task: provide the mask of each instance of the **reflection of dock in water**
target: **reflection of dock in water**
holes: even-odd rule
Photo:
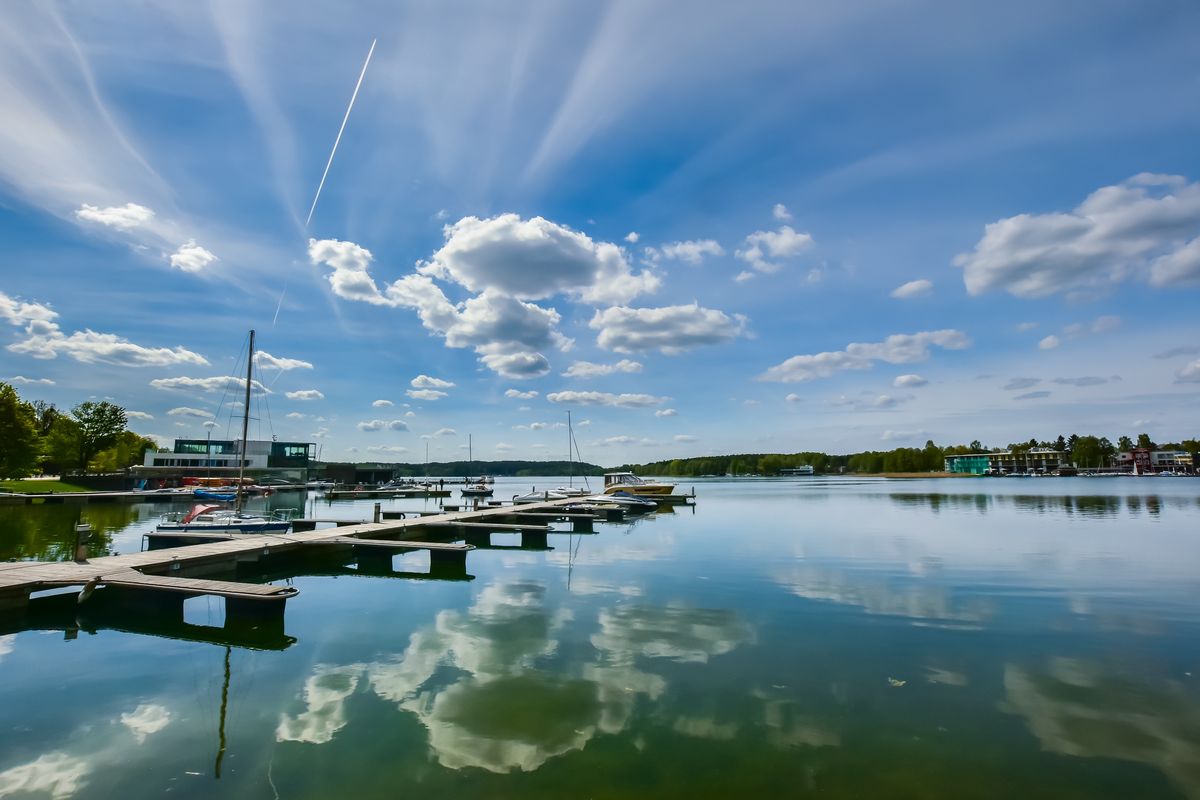
[[[560,507],[578,505],[578,500],[568,499],[523,505],[519,508],[494,506],[388,520],[376,505],[376,523],[337,523],[332,527],[316,529],[317,520],[300,521],[297,532],[285,534],[147,533],[147,551],[83,560],[84,550],[76,549],[81,560],[57,562],[20,561],[0,564],[0,632],[42,628],[67,632],[107,628],[238,646],[280,649],[293,641],[282,632],[286,601],[299,593],[295,587],[270,583],[296,575],[349,575],[446,580],[472,580],[466,569],[467,554],[474,549],[514,549],[511,545],[491,545],[491,533],[520,534],[522,550],[547,550],[551,533],[592,533],[594,520],[615,521],[622,517],[603,507],[583,512]],[[224,624],[222,628],[184,623],[184,601],[195,597],[216,597],[224,600]],[[429,572],[396,571],[395,556],[418,551],[429,553]],[[553,531],[550,522],[569,522],[569,530]],[[215,579],[211,576],[243,576],[243,580]]]

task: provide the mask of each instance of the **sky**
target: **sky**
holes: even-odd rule
[[[258,332],[251,437],[317,443],[323,460],[404,461],[483,459],[566,459],[568,411],[583,459],[605,465],[738,452],[853,451],[980,441],[989,446],[1074,433],[1176,440],[1200,435],[1200,47],[1200,6],[1188,0],[975,3],[866,0],[859,2],[266,2],[219,0],[157,5],[134,2],[9,4],[0,25],[0,379],[59,407],[106,398],[128,409],[131,429],[160,440],[237,436],[247,331]]]

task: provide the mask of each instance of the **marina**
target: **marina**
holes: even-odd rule
[[[446,511],[430,500],[308,501],[296,507],[298,530],[285,535],[159,533],[152,512],[130,517],[140,506],[9,507],[0,511],[3,536],[43,537],[95,512],[85,565],[76,564],[69,534],[58,563],[3,562],[3,581],[41,581],[33,601],[0,617],[0,700],[10,720],[37,720],[34,734],[0,730],[0,785],[50,764],[41,786],[75,775],[71,797],[214,794],[323,797],[342,785],[458,796],[562,796],[583,780],[613,797],[660,796],[664,785],[697,797],[720,797],[766,785],[810,787],[835,796],[904,796],[912,780],[936,796],[977,785],[987,796],[1188,798],[1200,796],[1195,763],[1200,629],[1195,576],[1200,497],[1192,480],[1062,478],[1047,482],[806,477],[790,479],[713,479],[696,482],[697,505],[605,520],[568,509],[572,501]],[[31,514],[58,520],[44,534],[13,526]],[[497,479],[497,496],[526,492],[528,483]],[[255,514],[286,498],[256,499]]]

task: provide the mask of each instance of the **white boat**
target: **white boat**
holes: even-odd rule
[[[605,473],[605,482],[604,495],[613,494],[619,492],[624,492],[635,495],[669,495],[674,492],[675,484],[660,483],[646,481],[631,472]]]
[[[659,504],[649,496],[640,496],[625,492],[615,492],[583,497],[583,501],[600,505],[604,504],[617,505],[629,512],[641,513],[657,510]]]
[[[292,509],[277,510],[270,518],[239,513],[235,510],[212,504],[196,504],[189,512],[172,512],[164,515],[156,530],[160,532],[250,533],[284,533],[291,527]]]
[[[461,491],[462,497],[490,497],[493,493],[493,489],[485,475],[473,482],[468,479],[468,483]],[[469,453],[468,470],[473,466],[473,436],[469,434],[469,440],[468,445]]]
[[[513,504],[524,504],[553,501],[556,500],[568,499],[568,495],[558,493],[558,490],[547,490],[539,491],[534,488],[531,492],[521,495],[515,495],[512,499]]]

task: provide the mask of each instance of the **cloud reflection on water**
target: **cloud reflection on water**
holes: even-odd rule
[[[486,586],[468,611],[444,610],[432,625],[412,633],[406,650],[395,658],[362,664],[318,666],[303,688],[304,710],[294,715],[283,715],[275,733],[279,741],[325,743],[346,724],[345,705],[364,677],[373,693],[415,716],[429,731],[429,744],[440,765],[453,769],[475,767],[498,773],[536,770],[549,759],[582,748],[598,734],[618,734],[630,724],[638,699],[659,700],[667,688],[667,679],[642,667],[643,660],[699,664],[755,640],[755,629],[730,611],[642,605],[598,610],[599,631],[590,637],[592,659],[550,665],[547,659],[561,658],[559,639],[574,616],[568,609],[550,609],[545,586],[528,580]]]
[[[1045,751],[1077,757],[1112,758],[1147,764],[1163,770],[1189,797],[1200,798],[1200,706],[1194,689],[1176,679],[1159,675],[1138,675],[1127,668],[1056,656],[1040,670],[1011,663],[1004,666],[1005,701],[1001,710],[1020,715]]]

